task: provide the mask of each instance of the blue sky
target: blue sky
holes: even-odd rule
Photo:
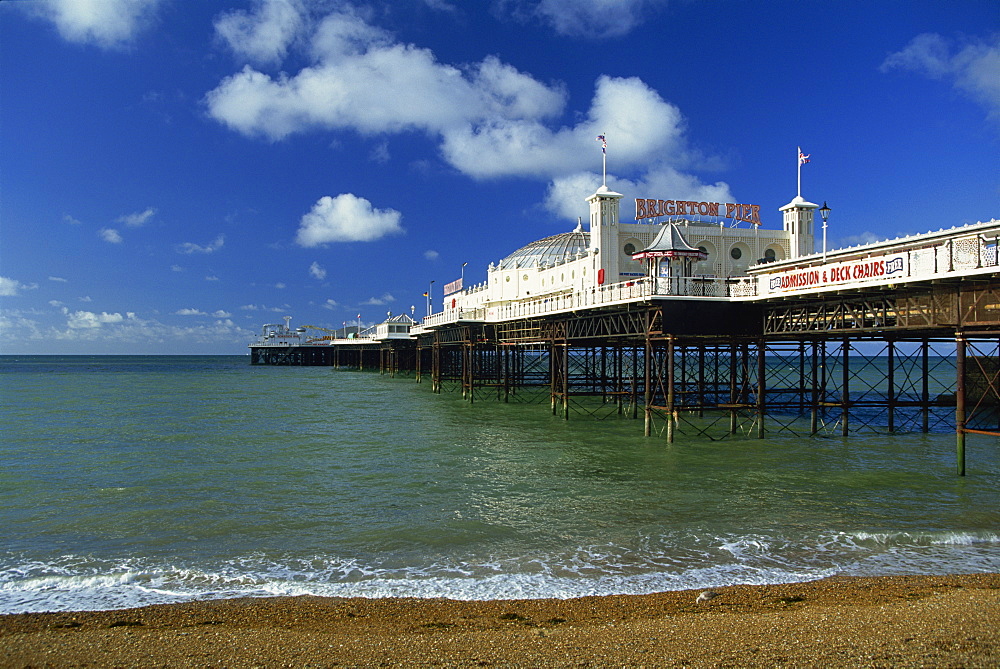
[[[290,314],[294,323],[332,327],[425,308],[423,292],[466,274],[466,285],[484,280],[486,266],[531,241],[571,229],[587,212],[583,198],[600,185],[601,153],[596,134],[607,135],[609,184],[628,198],[642,197],[759,204],[765,228],[781,227],[779,209],[796,195],[796,147],[812,156],[802,173],[804,198],[831,206],[830,248],[1000,217],[1000,10],[994,0],[848,2],[647,0],[395,0],[391,2],[268,0],[229,3],[170,0],[23,0],[0,5],[0,353],[241,354],[260,326]]]

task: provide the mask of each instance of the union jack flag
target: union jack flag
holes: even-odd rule
[[[798,157],[799,161],[799,165],[803,165],[811,161],[809,159],[811,154],[804,154],[800,147]]]
[[[596,141],[598,141],[602,143],[602,152],[606,152],[607,145],[605,136],[603,135],[599,135],[596,137]]]

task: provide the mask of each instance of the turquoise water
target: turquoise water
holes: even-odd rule
[[[560,597],[803,580],[837,574],[883,574],[1000,571],[1000,445],[990,436],[969,437],[967,477],[955,477],[955,438],[949,434],[723,440],[682,437],[672,445],[643,436],[642,420],[556,419],[545,405],[464,402],[458,392],[434,395],[428,383],[324,367],[252,367],[246,357],[17,357],[0,357],[0,459],[0,612],[95,609],[243,595],[305,594],[460,598]]]

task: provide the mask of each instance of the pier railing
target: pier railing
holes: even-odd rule
[[[756,295],[757,280],[747,277],[721,279],[716,277],[701,276],[697,277],[645,277],[584,290],[570,291],[539,296],[535,298],[497,306],[470,308],[449,308],[423,318],[423,327],[433,327],[463,321],[499,322],[514,319],[544,315],[595,307],[647,300],[656,297],[728,298],[739,297],[751,297]]]

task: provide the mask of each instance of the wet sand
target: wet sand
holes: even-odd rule
[[[702,591],[569,599],[477,601],[295,597],[221,600],[98,612],[0,615],[0,665],[7,667],[47,666],[130,667],[171,666],[279,667],[286,666],[368,667],[372,666],[515,667],[831,667],[1000,667],[1000,574],[977,575],[838,578],[789,585],[724,587],[713,590],[716,596],[697,600]]]

